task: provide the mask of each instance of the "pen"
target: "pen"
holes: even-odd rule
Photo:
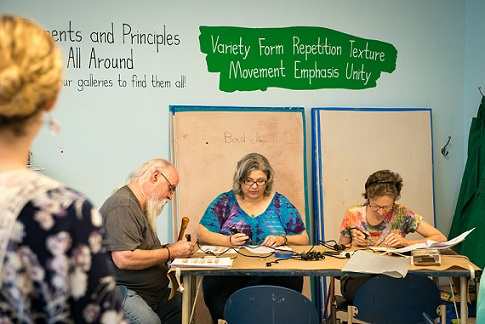
[[[364,236],[365,239],[368,239],[369,235],[369,234],[363,231],[358,228],[353,227],[349,229],[349,231],[353,230],[357,230],[361,232]]]

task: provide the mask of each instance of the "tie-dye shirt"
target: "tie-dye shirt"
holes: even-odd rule
[[[379,224],[375,226],[370,225],[367,221],[366,204],[360,204],[351,207],[347,210],[341,225],[340,230],[341,235],[345,236],[351,239],[351,233],[352,229],[357,229],[369,235],[368,240],[370,246],[377,246],[381,244],[389,233],[393,232],[399,234],[403,237],[410,233],[415,232],[423,217],[417,214],[410,209],[400,204],[395,204],[392,210],[388,212],[383,221]]]
[[[255,217],[248,215],[239,205],[233,190],[220,195],[209,205],[199,223],[210,231],[227,235],[231,234],[230,229],[233,225],[239,231],[249,236],[248,244],[255,245],[261,244],[268,235],[279,235],[281,234],[292,235],[300,234],[306,229],[300,214],[293,204],[284,196],[276,192],[271,202],[265,212]]]

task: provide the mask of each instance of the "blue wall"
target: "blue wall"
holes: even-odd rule
[[[79,47],[83,53],[82,69],[66,68],[66,80],[93,79],[113,80],[113,87],[88,87],[80,92],[78,86],[63,87],[57,107],[52,115],[61,123],[61,133],[53,138],[44,129],[33,146],[33,162],[46,169],[46,173],[85,193],[99,207],[116,185],[124,181],[128,173],[140,163],[153,157],[170,157],[169,105],[280,106],[299,106],[305,108],[308,126],[311,107],[423,107],[432,109],[435,168],[435,190],[437,227],[447,234],[451,223],[465,161],[469,123],[477,109],[480,98],[477,86],[485,86],[484,40],[485,23],[480,15],[485,11],[485,4],[478,0],[386,0],[350,0],[346,1],[324,0],[278,1],[194,1],[174,2],[150,0],[134,2],[125,0],[87,1],[69,1],[1,0],[0,12],[18,14],[39,22],[49,30],[67,30],[70,21],[73,29],[82,31],[82,43],[69,40],[59,42],[67,58],[71,48]],[[200,25],[260,27],[320,26],[362,37],[392,43],[398,50],[397,69],[391,74],[383,73],[375,88],[363,90],[329,89],[294,91],[272,88],[265,91],[225,93],[218,90],[218,74],[208,72],[204,56],[199,49],[198,37]],[[161,33],[164,27],[166,32],[179,35],[181,42],[176,46],[154,46],[123,43],[121,26],[130,25],[132,32]],[[127,57],[132,49],[136,66],[133,70],[88,68],[89,54],[93,46],[98,56]],[[174,81],[181,75],[186,76],[186,88],[145,88],[132,86],[133,74],[139,79],[146,75]],[[112,22],[116,39],[114,43],[93,44],[88,37],[91,31],[110,31]],[[162,241],[171,241],[172,232],[169,209],[164,211],[159,220],[159,232]],[[452,137],[447,158],[439,154],[448,137]],[[379,148],[379,138],[371,138],[368,145]],[[126,89],[118,86],[119,76],[128,83]],[[310,157],[311,146],[309,141],[307,146]]]

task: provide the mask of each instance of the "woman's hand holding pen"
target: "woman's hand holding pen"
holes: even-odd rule
[[[230,246],[241,246],[245,244],[249,238],[250,237],[243,233],[234,233],[236,234],[232,234],[229,236],[229,240]]]
[[[366,235],[361,231],[357,229],[354,229],[352,232],[352,241],[353,245],[360,246],[368,246],[369,244],[368,240],[367,239],[368,236]]]

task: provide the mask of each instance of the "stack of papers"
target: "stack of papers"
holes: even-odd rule
[[[171,267],[180,268],[190,267],[199,268],[230,268],[235,260],[228,257],[223,257],[219,258],[211,257],[206,258],[180,258],[174,259],[171,263]]]
[[[397,253],[403,253],[415,250],[424,248],[426,249],[430,248],[437,249],[445,249],[450,248],[458,244],[464,240],[468,234],[474,230],[476,228],[472,228],[472,229],[465,232],[458,236],[453,239],[446,242],[437,242],[429,240],[425,243],[419,243],[405,247],[392,250],[392,252]]]

